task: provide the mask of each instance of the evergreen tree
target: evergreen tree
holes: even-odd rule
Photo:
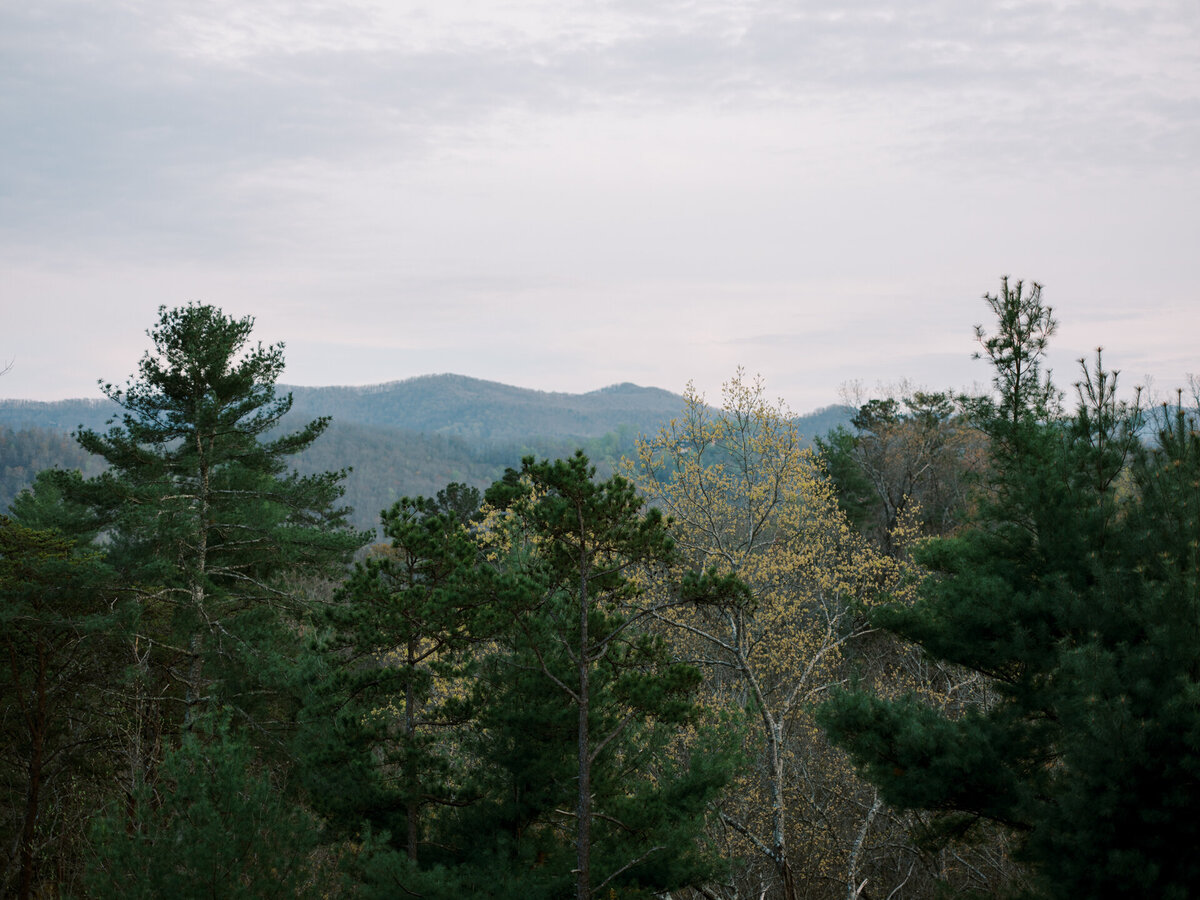
[[[48,826],[47,820],[69,821],[83,813],[70,807],[70,799],[93,800],[102,750],[112,741],[103,690],[119,673],[109,646],[120,631],[120,619],[107,602],[111,576],[98,553],[81,549],[75,541],[54,530],[31,528],[0,515],[0,841],[8,860],[0,878],[0,893],[26,899],[38,892],[41,876],[71,878],[69,861],[75,848],[64,847],[64,834]],[[55,797],[68,797],[65,808]]]
[[[1034,873],[1034,891],[1043,896],[1188,897],[1200,890],[1200,863],[1187,851],[1200,835],[1193,811],[1200,798],[1200,711],[1195,686],[1200,664],[1196,496],[1200,468],[1189,418],[1181,412],[1153,451],[1137,444],[1139,413],[1116,400],[1115,375],[1103,372],[1100,356],[1079,385],[1080,406],[1071,419],[1059,414],[1055,389],[1041,366],[1054,321],[1036,286],[1029,292],[1005,282],[1001,294],[987,298],[998,318],[997,334],[979,338],[995,373],[996,397],[975,399],[970,406],[990,443],[992,467],[976,521],[958,537],[928,542],[917,556],[933,573],[913,607],[889,607],[876,613],[875,622],[919,644],[934,659],[985,674],[992,684],[992,702],[963,711],[936,709],[911,699],[889,702],[862,693],[844,692],[824,707],[822,719],[894,806],[933,811],[932,841],[969,836],[974,825],[987,819],[1011,829]],[[1136,490],[1121,489],[1131,465]]]
[[[131,898],[283,898],[328,896],[332,884],[323,880],[309,855],[318,838],[318,826],[304,810],[289,803],[256,761],[254,750],[245,735],[231,731],[226,714],[218,712],[198,716],[178,748],[164,754],[158,791],[144,784],[132,799],[132,817],[122,808],[97,817],[93,827],[94,856],[87,875],[88,896]]]
[[[700,673],[692,666],[672,661],[662,638],[642,627],[655,604],[712,602],[745,592],[735,578],[693,577],[668,600],[651,600],[648,575],[678,559],[664,519],[654,508],[646,511],[633,485],[618,475],[600,483],[581,451],[570,459],[537,463],[529,456],[485,495],[500,516],[496,556],[512,580],[499,608],[513,616],[504,653],[494,658],[480,681],[487,741],[482,750],[504,781],[504,812],[491,831],[506,835],[519,857],[533,849],[535,863],[566,856],[559,833],[574,837],[574,894],[581,900],[611,892],[651,893],[680,887],[709,877],[712,865],[698,845],[707,805],[729,776],[729,756],[699,751],[686,762],[673,763],[666,747],[674,730],[696,720]],[[567,872],[565,859],[552,869]]]
[[[289,434],[277,430],[292,401],[276,395],[275,383],[284,366],[283,345],[247,345],[254,320],[230,318],[212,306],[193,304],[175,309],[160,308],[159,324],[148,332],[154,346],[140,361],[138,377],[122,387],[101,383],[104,393],[124,409],[120,423],[103,434],[82,427],[76,436],[83,448],[105,459],[110,469],[85,483],[62,476],[60,482],[71,499],[87,503],[103,520],[108,558],[140,592],[141,624],[171,681],[182,685],[186,722],[192,719],[202,703],[232,704],[248,716],[273,668],[271,647],[288,638],[286,619],[299,613],[297,598],[280,580],[286,573],[337,573],[364,538],[345,527],[346,510],[337,507],[344,471],[305,476],[287,472],[287,458],[309,446],[325,430],[329,420],[320,418]]]
[[[323,631],[311,690],[297,741],[304,779],[314,803],[346,833],[354,834],[364,821],[417,862],[424,841],[422,816],[427,807],[457,803],[462,763],[454,745],[467,714],[460,698],[448,687],[464,679],[471,666],[471,647],[479,641],[475,609],[487,596],[479,581],[486,572],[477,567],[478,549],[464,526],[479,508],[479,491],[454,483],[433,498],[404,498],[382,514],[382,527],[391,544],[377,546],[353,571],[330,606],[316,620]]]

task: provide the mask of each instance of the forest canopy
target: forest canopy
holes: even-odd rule
[[[102,384],[115,417],[77,430],[72,450],[50,431],[0,429],[0,441],[40,470],[0,519],[0,835],[6,853],[0,893],[16,896],[655,898],[1191,897],[1200,891],[1194,812],[1200,800],[1200,423],[1195,396],[1147,409],[1137,391],[1124,399],[1098,351],[1068,397],[1044,368],[1057,323],[1037,284],[1007,281],[985,298],[992,320],[976,330],[992,390],[976,396],[914,388],[864,399],[810,442],[759,381],[738,370],[714,405],[689,387],[669,418],[540,450],[509,442],[475,469],[445,469],[464,436],[421,437],[427,468],[445,481],[408,494],[397,471],[373,470],[382,513],[352,519],[339,427],[279,385],[285,348],[252,341],[254,323],[201,303],[160,311],[146,353],[127,382]],[[386,446],[397,435],[363,421],[360,436]],[[617,388],[595,402],[620,407],[629,392]]]

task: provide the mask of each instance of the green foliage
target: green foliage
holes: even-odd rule
[[[703,724],[692,699],[701,679],[695,669],[667,661],[660,642],[643,635],[636,645],[620,648],[589,674],[587,723],[591,800],[588,856],[594,883],[607,882],[604,889],[658,891],[678,888],[711,877],[716,866],[699,836],[711,804],[730,777],[736,731],[725,735],[724,742],[705,730],[705,740],[684,753],[679,730]],[[558,622],[569,613],[569,598],[558,598],[559,608],[529,614],[521,632],[507,639],[506,651],[485,660],[475,681],[476,728],[468,739],[470,757],[480,761],[468,785],[479,800],[450,824],[456,846],[488,849],[493,860],[505,859],[504,870],[536,869],[537,877],[525,889],[531,897],[558,897],[576,888],[578,819],[566,812],[578,806],[580,715],[578,701],[552,682],[577,685],[577,666],[559,642]],[[613,620],[592,616],[594,633]],[[607,880],[629,863],[637,864]]]
[[[103,384],[104,393],[124,410],[120,423],[103,434],[84,428],[77,434],[81,446],[106,461],[110,470],[88,481],[59,472],[54,481],[70,501],[86,506],[104,529],[106,554],[130,585],[139,588],[143,628],[154,631],[160,645],[181,648],[187,664],[162,658],[163,671],[174,673],[184,690],[188,716],[206,700],[262,707],[262,691],[281,660],[271,652],[290,641],[286,617],[301,612],[296,596],[280,583],[286,572],[315,576],[336,574],[364,538],[345,527],[346,510],[337,507],[343,471],[302,476],[287,470],[287,458],[309,446],[325,429],[329,420],[319,419],[290,434],[272,432],[291,406],[290,397],[277,397],[274,385],[283,367],[283,346],[247,345],[254,320],[229,318],[213,307],[195,304],[172,310],[161,308],[158,325],[148,333],[154,345],[141,359],[137,378],[122,388]]]
[[[706,878],[714,865],[699,835],[711,803],[729,777],[735,731],[724,741],[702,728],[694,697],[701,676],[694,668],[673,662],[664,642],[638,623],[649,607],[648,574],[664,575],[675,554],[661,515],[646,511],[631,485],[620,477],[599,482],[585,457],[524,465],[488,490],[489,505],[476,516],[476,493],[454,484],[433,499],[406,499],[383,516],[390,546],[378,548],[355,571],[327,615],[313,694],[299,739],[305,790],[340,833],[364,842],[354,872],[367,896],[414,892],[429,896],[558,897],[584,889],[584,896],[644,896]],[[739,588],[729,579],[694,574],[679,585],[673,602],[701,603]],[[700,735],[689,744],[680,740],[680,729],[696,727]]]
[[[289,840],[291,815],[277,816],[282,800],[267,801],[270,785],[229,780],[251,764],[250,735],[263,754],[260,762],[286,768],[278,735],[290,726],[298,631],[308,605],[298,583],[342,574],[352,551],[366,539],[345,527],[346,510],[338,508],[341,472],[299,475],[288,471],[287,458],[313,443],[328,423],[320,419],[290,434],[277,428],[292,403],[273,386],[283,367],[282,346],[249,345],[252,320],[229,318],[213,307],[194,304],[174,310],[163,309],[135,378],[123,387],[101,386],[122,412],[121,423],[102,433],[81,427],[78,444],[109,467],[94,478],[64,470],[45,470],[11,506],[21,525],[6,523],[5,565],[3,637],[14,684],[1,702],[7,759],[29,753],[20,777],[5,775],[4,825],[21,819],[19,896],[28,896],[37,859],[59,850],[59,889],[70,889],[80,848],[64,844],[79,812],[61,797],[77,790],[82,805],[122,789],[131,809],[109,838],[131,827],[132,845],[111,839],[110,894],[144,863],[135,844],[154,845],[146,895],[178,895],[194,872],[204,869],[211,893],[225,895],[247,887],[250,868],[261,863],[260,888],[276,864],[267,865],[270,839]],[[218,755],[201,760],[193,728],[202,728],[206,708],[229,709],[247,729],[236,736],[223,725],[201,741]],[[252,816],[252,806],[267,809],[242,849],[219,846],[229,816]],[[39,811],[49,785],[54,787],[58,830],[50,840],[41,831]],[[224,809],[201,790],[203,770],[234,794]],[[19,787],[25,793],[24,814],[11,815],[22,806],[13,795]],[[281,894],[292,895],[292,882],[280,875]],[[162,755],[182,738],[181,756]],[[171,841],[189,842],[187,859]],[[158,827],[173,833],[156,845]],[[243,854],[235,864],[221,853]]]
[[[111,742],[103,690],[118,673],[111,651],[123,624],[105,600],[112,576],[97,553],[80,550],[74,541],[52,530],[30,528],[0,515],[0,844],[14,851],[12,866],[5,867],[0,893],[29,897],[43,875],[70,874],[65,865],[52,866],[70,856],[62,834],[53,833],[47,821],[73,819],[80,812],[57,800],[69,780],[75,793],[85,803],[103,775],[94,764]]]
[[[530,457],[487,492],[487,501],[503,514],[497,526],[502,560],[512,584],[507,600],[514,621],[502,653],[488,661],[476,688],[488,742],[481,755],[500,764],[491,773],[505,789],[488,793],[505,800],[493,812],[492,833],[504,834],[513,849],[547,860],[565,859],[562,832],[575,838],[575,890],[581,898],[606,889],[660,891],[689,885],[710,876],[714,867],[699,839],[708,805],[730,775],[728,751],[674,764],[668,750],[678,729],[697,721],[695,697],[701,678],[696,668],[672,661],[663,639],[643,628],[651,613],[665,602],[648,592],[651,579],[663,577],[678,557],[658,510],[646,510],[632,483],[617,475],[600,482],[583,452],[569,459],[538,463]],[[711,577],[690,582],[689,602],[717,602],[742,586],[731,579]]]
[[[1079,410],[1069,419],[1057,414],[1057,391],[1039,368],[1054,322],[1036,287],[1028,295],[1006,283],[1000,296],[987,298],[998,316],[998,334],[980,339],[994,371],[998,398],[978,398],[970,405],[992,448],[991,474],[976,522],[959,536],[925,544],[916,557],[933,572],[914,606],[881,609],[874,622],[918,643],[933,658],[989,676],[992,696],[983,707],[956,711],[926,707],[912,698],[893,702],[851,691],[837,696],[822,710],[823,721],[893,805],[935,811],[930,840],[969,837],[974,824],[986,819],[1011,829],[1034,872],[1038,891],[1044,896],[1185,897],[1200,891],[1200,862],[1176,850],[1200,839],[1193,811],[1200,798],[1200,714],[1195,681],[1200,672],[1197,487],[1200,483],[1196,416],[1179,408],[1162,421],[1156,447],[1137,443],[1141,412],[1116,401],[1114,375],[1104,372],[1099,358],[1078,386]]]
[[[170,897],[281,898],[326,896],[331,885],[322,883],[310,853],[317,843],[319,826],[301,809],[290,803],[256,762],[251,743],[230,729],[227,713],[199,719],[177,749],[166,751],[156,787],[143,783],[131,799],[129,809],[114,808],[96,819],[93,827],[94,859],[86,877],[90,897],[152,898]]]
[[[910,390],[903,385],[898,395],[872,399],[862,404],[851,419],[851,428],[839,427],[815,442],[828,472],[837,486],[839,503],[855,528],[889,552],[898,551],[891,538],[904,518],[915,512],[917,523],[926,535],[949,535],[962,521],[966,511],[967,485],[981,457],[980,436],[968,423],[949,393]]]
[[[993,382],[998,398],[979,397],[971,404],[977,417],[983,422],[990,422],[993,431],[1002,430],[1000,425],[1045,422],[1056,411],[1059,398],[1048,373],[1043,374],[1042,368],[1049,339],[1058,328],[1052,309],[1041,302],[1041,284],[1031,283],[1028,292],[1021,280],[1011,286],[1004,276],[998,295],[985,294],[984,298],[996,320],[996,334],[988,335],[982,326],[976,326],[976,337],[982,347],[975,358],[986,358],[993,369]]]
[[[462,781],[452,742],[442,739],[467,717],[459,698],[450,693],[450,687],[469,673],[471,645],[479,640],[475,609],[486,594],[476,563],[478,552],[465,527],[479,508],[479,491],[452,483],[434,498],[405,498],[382,515],[382,526],[391,544],[377,547],[350,575],[332,604],[317,619],[323,633],[319,656],[321,677],[313,684],[298,740],[302,776],[315,805],[350,835],[366,820],[377,832],[392,835],[415,862],[424,838],[421,818],[427,808],[457,802],[456,784]]]
[[[861,534],[870,534],[880,518],[878,507],[878,496],[871,480],[855,458],[858,442],[855,432],[841,424],[814,442],[816,450],[826,471],[836,487],[838,501],[852,527]]]

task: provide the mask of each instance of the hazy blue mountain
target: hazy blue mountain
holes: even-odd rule
[[[623,425],[642,433],[652,431],[683,408],[681,396],[665,390],[624,383],[581,394],[540,391],[450,374],[424,376],[376,385],[315,387],[280,385],[280,391],[293,393],[294,407],[289,419],[295,422],[329,414],[337,423],[398,428],[418,433],[447,434],[487,441],[521,440],[533,436],[590,438],[604,435]],[[49,402],[0,399],[0,424],[16,429],[39,428],[69,433],[81,425],[99,430],[120,411],[105,399],[77,399]],[[847,417],[844,408],[831,406],[798,420],[805,435],[822,434]]]
[[[330,415],[334,421],[326,435],[296,460],[302,473],[351,467],[345,501],[356,509],[354,518],[359,527],[373,527],[381,510],[403,495],[432,494],[452,480],[485,487],[526,454],[553,458],[584,448],[606,476],[623,455],[632,455],[637,435],[654,432],[683,408],[682,396],[663,390],[624,383],[581,394],[537,391],[456,375],[433,375],[376,385],[353,387],[314,387],[280,386],[280,393],[291,391],[295,404],[284,425],[295,427],[318,416]],[[0,512],[38,469],[52,466],[81,467],[80,451],[62,437],[81,426],[101,430],[120,410],[107,400],[80,399],[51,402],[0,400],[0,427],[8,430],[0,446]],[[847,407],[828,407],[796,420],[801,431],[808,439],[847,422],[853,411]]]
[[[425,433],[445,433],[486,440],[508,440],[534,435],[586,437],[603,435],[621,424],[643,431],[654,428],[682,408],[681,396],[656,388],[648,388],[626,383],[581,394],[539,391],[456,375],[431,375],[366,387],[289,387],[295,402],[293,415],[306,420],[318,415],[332,415],[343,423],[397,427]]]
[[[94,429],[103,429],[107,421],[119,412],[118,407],[106,399],[73,399],[48,402],[14,399],[0,399],[0,424],[13,429],[41,429],[68,434],[81,426]]]
[[[393,427],[427,433],[451,433],[473,438],[504,439],[540,434],[584,437],[602,435],[621,423],[646,431],[681,409],[681,397],[664,390],[624,383],[581,394],[539,391],[456,375],[431,375],[377,385],[317,387],[279,385],[280,393],[291,391],[295,403],[291,417],[306,420],[322,415],[332,415],[341,423]],[[89,399],[48,402],[0,399],[0,423],[17,429],[34,427],[70,431],[80,426],[100,429],[118,410],[110,401]]]

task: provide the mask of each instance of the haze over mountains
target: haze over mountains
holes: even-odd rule
[[[680,396],[658,388],[647,388],[627,383],[579,394],[538,391],[457,375],[443,373],[374,385],[313,387],[278,385],[278,394],[292,393],[294,404],[291,419],[298,420],[327,415],[344,424],[384,426],[431,433],[449,433],[492,440],[537,434],[584,437],[603,435],[620,423],[647,430],[678,411],[683,406]],[[114,403],[99,399],[74,399],[51,402],[0,400],[0,423],[12,427],[36,427],[73,430],[79,426],[103,428],[108,419],[120,412]]]
[[[374,528],[379,511],[404,495],[432,494],[452,480],[485,487],[527,453],[547,458],[569,454],[582,447],[605,474],[625,455],[632,454],[637,435],[652,433],[683,409],[683,397],[669,391],[623,383],[580,394],[539,391],[445,373],[368,386],[303,387],[279,385],[279,394],[292,393],[294,405],[284,424],[294,427],[319,416],[333,417],[329,431],[295,462],[301,473],[351,467],[345,501],[354,508],[354,522],[361,528]],[[108,400],[78,399],[53,402],[0,400],[0,511],[41,469],[53,466],[82,467],[87,475],[99,471],[68,435],[80,426],[100,430],[121,410]],[[833,405],[796,420],[802,434],[810,439],[848,421],[851,409]]]

